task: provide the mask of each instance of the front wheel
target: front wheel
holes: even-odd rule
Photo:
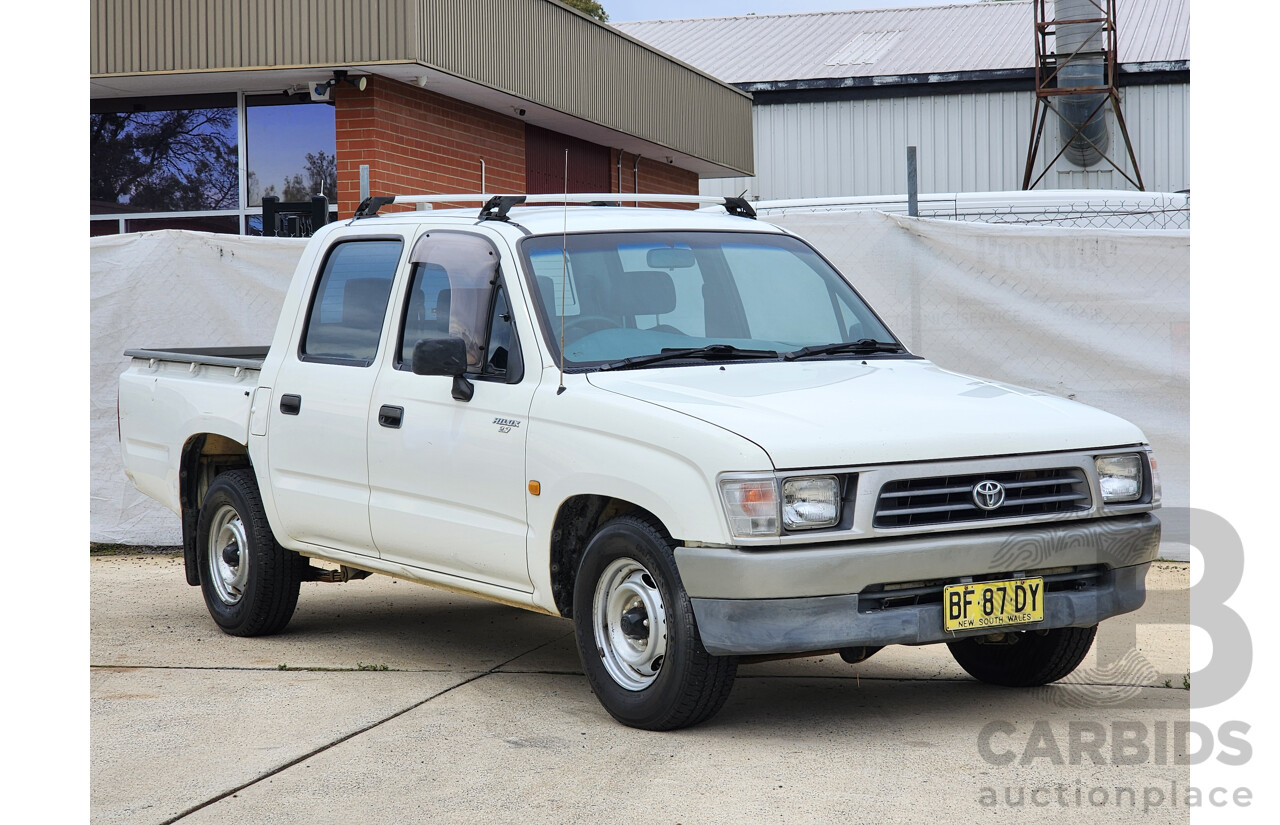
[[[1098,628],[1094,626],[1082,628],[1074,627],[1007,633],[997,642],[981,636],[948,643],[952,656],[962,668],[978,680],[1007,687],[1030,687],[1041,686],[1058,680],[1073,672],[1086,656],[1092,645]]]
[[[201,508],[197,530],[197,549],[202,591],[211,616],[223,631],[232,636],[267,636],[283,630],[295,610],[306,559],[278,545],[267,521],[253,471],[246,469],[220,473],[210,485]]]
[[[648,730],[670,730],[698,724],[714,715],[727,700],[736,672],[736,659],[708,655],[700,640],[692,607],[678,575],[669,539],[656,525],[643,518],[623,516],[607,522],[593,536],[584,553],[575,584],[573,616],[579,654],[591,688],[605,709],[622,724]]]

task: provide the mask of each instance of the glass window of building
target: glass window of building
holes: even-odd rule
[[[184,101],[162,98],[121,101],[96,101],[90,115],[90,215],[163,212],[167,213],[238,209],[239,191],[236,96],[232,94],[181,105]]]
[[[336,158],[335,113],[332,105],[291,102],[269,106],[261,97],[248,97],[246,112],[247,142],[247,202],[249,206],[261,206],[263,196],[273,195],[287,202],[305,201],[316,195],[324,195],[332,203],[336,202]]]
[[[336,144],[335,109],[330,103],[311,103],[305,94],[225,94],[191,96],[101,99],[91,101],[90,128],[90,236],[161,229],[188,229],[208,232],[262,234],[262,197],[273,195],[283,202],[309,202],[315,194],[329,199],[331,219],[336,216]]]

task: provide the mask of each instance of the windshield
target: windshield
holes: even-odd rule
[[[745,350],[787,352],[821,345],[868,340],[896,343],[896,339],[842,277],[806,244],[791,236],[776,233],[682,232],[675,231],[553,235],[526,238],[521,247],[548,342],[557,360],[563,336],[565,366],[589,367],[679,349],[725,345]],[[823,356],[834,358],[866,357],[866,352],[856,348]],[[678,361],[664,360],[667,367]]]

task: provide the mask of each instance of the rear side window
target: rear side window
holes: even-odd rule
[[[376,356],[392,284],[402,249],[402,241],[393,239],[340,242],[331,249],[324,265],[309,312],[300,355],[308,359],[368,366]]]

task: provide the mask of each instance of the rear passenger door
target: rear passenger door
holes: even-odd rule
[[[369,525],[368,410],[377,371],[378,356],[385,346],[388,306],[406,242],[401,236],[339,238],[326,251],[310,295],[303,326],[295,350],[286,355],[273,388],[268,444],[271,483],[278,515],[285,532],[295,540],[375,557],[377,553]]]

